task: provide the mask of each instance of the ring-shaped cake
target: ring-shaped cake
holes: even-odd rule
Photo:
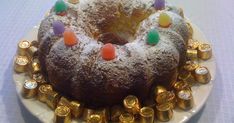
[[[44,19],[40,25],[38,36],[39,46],[39,58],[42,70],[46,78],[58,92],[71,98],[83,102],[89,107],[97,107],[121,103],[124,97],[131,94],[136,95],[139,99],[143,100],[150,96],[150,91],[157,85],[163,85],[169,89],[177,77],[177,69],[184,64],[186,59],[186,44],[191,33],[188,28],[185,20],[180,9],[167,5],[165,9],[161,10],[156,10],[153,5],[155,1],[151,0],[83,0],[78,4],[73,4],[66,1],[66,9],[65,13],[55,13],[56,6],[52,9],[48,16]],[[72,45],[66,45],[65,34],[59,35],[55,35],[53,24],[58,21],[63,23],[67,32],[72,31],[77,38],[76,42]],[[107,44],[112,46],[114,53],[114,57],[106,60],[102,53],[104,48]],[[170,24],[166,27],[160,25],[160,15],[165,14],[171,18]],[[158,35],[158,40],[152,44],[149,42],[151,33]]]

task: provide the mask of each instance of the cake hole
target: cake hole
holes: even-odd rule
[[[94,33],[93,32],[93,37],[99,41],[105,43],[103,44],[110,43],[118,45],[124,45],[127,43],[134,41],[136,38],[136,33],[138,29],[141,22],[145,19],[149,17],[152,13],[152,11],[150,10],[138,9],[134,9],[132,13],[130,14],[125,12],[122,7],[121,7],[116,10],[115,14],[111,15],[111,16],[103,14],[101,14],[99,15],[103,18],[99,20],[105,20],[103,21],[99,21],[95,23],[93,23],[94,25],[94,27],[96,27],[98,31]]]

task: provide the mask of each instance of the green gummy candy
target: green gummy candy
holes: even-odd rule
[[[156,45],[159,41],[160,38],[159,37],[158,31],[155,29],[153,29],[149,31],[147,35],[147,43],[150,45]]]
[[[67,6],[65,2],[62,0],[58,0],[55,4],[54,9],[56,13],[58,13],[63,12],[67,10]]]

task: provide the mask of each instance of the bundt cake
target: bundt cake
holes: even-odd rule
[[[156,9],[154,5],[154,0],[81,0],[76,4],[69,2],[57,1],[56,5],[51,10],[48,16],[41,22],[38,34],[39,48],[39,58],[43,73],[47,79],[58,92],[73,99],[83,102],[89,107],[97,107],[117,104],[122,102],[123,98],[130,94],[138,96],[142,100],[148,97],[153,86],[162,85],[169,88],[176,78],[178,68],[183,65],[186,59],[186,43],[189,37],[189,31],[182,13],[180,9],[167,5],[161,10]]]

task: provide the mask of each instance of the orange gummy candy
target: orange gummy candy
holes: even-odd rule
[[[116,56],[115,51],[115,47],[110,43],[108,43],[104,45],[101,50],[101,55],[104,60],[111,60],[115,58]]]
[[[65,30],[63,34],[64,38],[64,41],[65,45],[69,46],[73,46],[73,45],[77,44],[78,40],[75,33],[74,32],[70,30],[66,30],[66,32]]]

